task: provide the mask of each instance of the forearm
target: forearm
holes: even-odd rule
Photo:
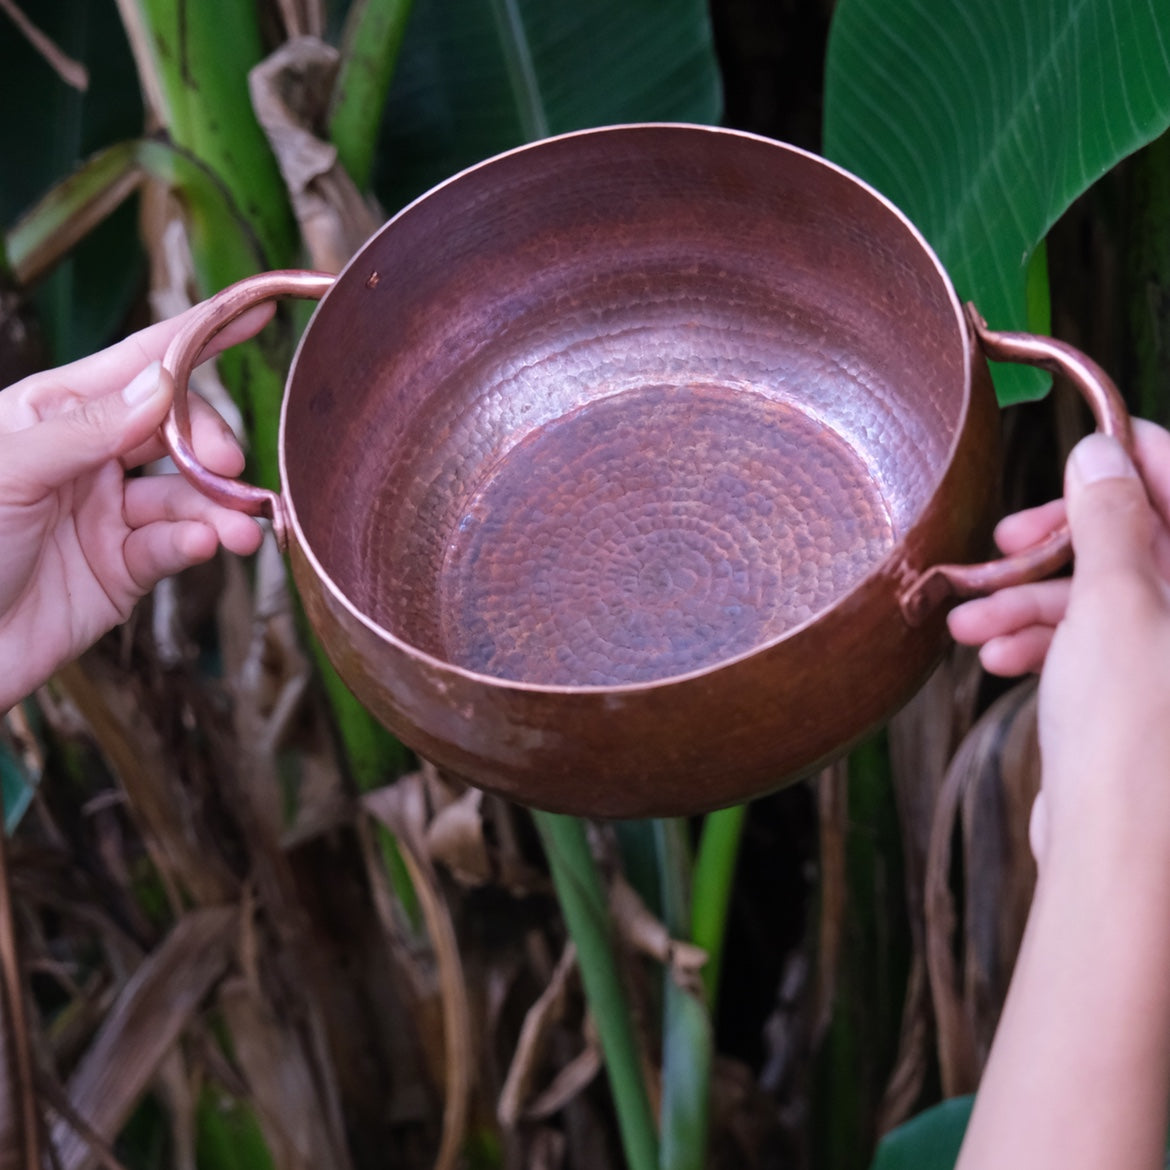
[[[1170,1081],[1170,879],[1165,859],[1154,851],[1117,851],[1105,861],[1070,855],[1050,857],[1039,882],[1022,948],[957,1170],[1089,1170],[1155,1170],[1163,1165]]]

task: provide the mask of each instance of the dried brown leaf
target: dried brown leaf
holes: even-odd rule
[[[238,889],[236,879],[221,860],[213,841],[204,837],[202,820],[192,806],[193,798],[180,781],[174,763],[150,717],[150,706],[142,702],[132,679],[116,677],[96,653],[59,671],[58,683],[85,718],[93,736],[125,793],[144,843],[176,907],[184,902],[180,891],[188,891],[200,904],[221,904],[231,901]]]
[[[493,880],[494,867],[485,841],[483,817],[483,793],[476,789],[468,789],[461,797],[437,812],[425,830],[426,848],[432,860],[445,866],[456,880],[467,886],[482,886]]]
[[[543,1127],[533,1135],[529,1144],[526,1164],[529,1170],[562,1170],[566,1164],[567,1142],[565,1135],[557,1129]]]
[[[41,1125],[35,1088],[21,965],[10,881],[6,832],[0,815],[0,1166],[7,1170],[40,1170]]]
[[[839,761],[824,770],[816,780],[820,861],[818,945],[816,956],[816,980],[814,995],[812,1044],[817,1047],[831,1022],[844,945],[848,891],[846,873],[846,845],[848,833],[848,767],[846,761]]]
[[[635,950],[666,965],[678,986],[701,997],[703,993],[700,972],[708,957],[704,949],[692,943],[672,938],[665,924],[652,913],[637,893],[620,872],[613,872],[609,887],[609,903],[615,926],[623,939]]]
[[[379,225],[381,217],[372,211],[338,160],[336,148],[318,133],[324,121],[339,64],[338,51],[315,37],[305,36],[288,41],[250,72],[249,83],[253,107],[277,158],[305,242],[315,268],[336,274]]]
[[[547,1054],[551,1033],[564,1019],[572,980],[576,972],[576,948],[571,942],[566,945],[547,986],[526,1013],[505,1082],[497,1103],[497,1117],[504,1128],[513,1127],[524,1114],[543,1061]]]
[[[175,1047],[161,1063],[155,1079],[160,1098],[165,1103],[170,1121],[169,1131],[171,1152],[170,1170],[198,1170],[196,1159],[196,1092],[189,1069],[181,1051]]]
[[[549,890],[548,878],[525,860],[521,853],[514,823],[516,808],[500,798],[490,797],[480,790],[463,786],[459,790],[432,770],[430,775],[420,774],[421,789],[425,792],[424,802],[432,811],[424,830],[426,848],[432,860],[449,871],[456,881],[467,887],[498,886],[517,896]]]
[[[162,81],[153,47],[153,41],[140,0],[116,0],[120,18],[134,58],[135,68],[147,113],[148,131],[166,123],[166,103]]]
[[[557,1114],[579,1095],[595,1078],[602,1068],[602,1054],[599,1041],[594,1034],[587,1032],[585,1048],[560,1069],[548,1086],[530,1102],[524,1113],[525,1119],[542,1120]]]
[[[939,794],[953,754],[974,721],[981,673],[976,654],[968,648],[954,647],[914,698],[890,722],[888,734],[892,776],[902,844],[913,968],[927,971],[926,875]],[[895,1072],[898,1079],[887,1086],[883,1118],[892,1124],[902,1103],[910,1099],[930,1062],[928,1042],[934,1027],[929,978],[909,984],[903,1010]]]
[[[74,1109],[94,1131],[109,1141],[117,1134],[176,1041],[229,965],[232,939],[237,928],[237,912],[228,906],[192,910],[180,919],[157,950],[148,956],[123,988],[92,1045],[70,1079],[67,1092]],[[90,1144],[63,1121],[54,1125],[51,1137],[63,1170],[89,1170],[97,1160]]]
[[[423,843],[420,808],[416,797],[412,804],[408,796],[416,786],[407,784],[399,793],[400,783],[365,794],[363,803],[367,811],[395,834],[420,905],[437,966],[443,1015],[446,1082],[442,1135],[434,1170],[451,1170],[458,1160],[469,1115],[474,1072],[471,1014],[463,966],[452,918]]]
[[[278,6],[287,37],[312,36],[318,37],[324,34],[326,19],[323,0],[278,0]]]
[[[967,648],[955,647],[913,699],[889,723],[889,740],[893,782],[904,849],[911,927],[916,943],[921,939],[923,883],[937,798],[947,769],[958,746],[974,722],[980,670],[977,656]]]
[[[330,1121],[329,1110],[322,1101],[319,1080],[307,1054],[313,1045],[305,1043],[294,1028],[277,1017],[271,1004],[245,979],[235,978],[223,983],[218,1000],[228,1022],[235,1057],[248,1082],[250,1097],[275,1164],[283,1170],[351,1170],[348,1153]]]
[[[981,813],[977,829],[980,842],[967,860],[976,869],[968,875],[968,888],[979,887],[975,905],[967,910],[974,913],[975,951],[994,968],[999,968],[1000,915],[1007,909],[1015,915],[1019,904],[1007,907],[996,896],[1003,888],[1004,865],[1001,767],[1005,744],[1013,744],[1012,757],[1017,763],[1025,758],[1024,745],[1032,741],[1030,728],[1034,723],[1035,681],[1025,682],[999,698],[977,722],[961,745],[947,773],[939,797],[932,830],[925,883],[926,946],[927,966],[937,1027],[940,1070],[945,1096],[974,1091],[986,1045],[977,1038],[974,1006],[964,997],[958,971],[955,935],[958,916],[950,886],[951,852],[958,817],[965,803]],[[978,789],[978,798],[973,805],[967,795]],[[985,885],[991,892],[984,898]]]
[[[998,1020],[1026,922],[1035,885],[1036,869],[1027,834],[1031,810],[1040,785],[1040,763],[1036,716],[1037,685],[1033,679],[1010,691],[996,707],[996,718],[977,725],[981,739],[971,752],[972,773],[967,783],[962,806],[964,862],[965,997],[974,1023],[980,1065],[985,1061]]]
[[[84,65],[68,56],[42,31],[34,24],[16,4],[14,0],[0,0],[0,11],[4,12],[21,33],[62,79],[69,85],[83,93],[88,88],[89,76]]]
[[[952,838],[967,773],[962,768],[961,752],[955,766],[948,772],[936,806],[934,827],[924,880],[925,944],[926,961],[937,1033],[938,1058],[944,1098],[974,1092],[978,1077],[973,1028],[959,989],[954,944],[957,915],[949,884]]]
[[[47,1107],[52,1111],[90,1147],[96,1165],[103,1170],[126,1170],[114,1153],[109,1142],[91,1128],[88,1122],[76,1112],[63,1087],[52,1078],[41,1078],[38,1086]],[[59,1170],[60,1161],[51,1150],[53,1170]]]

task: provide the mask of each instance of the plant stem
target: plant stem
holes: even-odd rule
[[[378,141],[378,134],[389,88],[411,8],[411,0],[356,0],[348,12],[342,39],[342,63],[334,89],[329,118],[329,138],[337,148],[340,161],[360,190],[369,187]]]
[[[726,931],[727,915],[739,852],[739,848],[747,805],[739,805],[708,814],[704,821],[695,863],[690,927],[692,940],[707,952],[708,960],[702,972],[709,1006],[714,1013],[717,1001]]]
[[[701,991],[682,986],[669,965],[664,968],[662,1101],[660,1170],[702,1170],[706,1163],[713,1034],[709,1012]],[[691,862],[687,820],[679,818],[655,822],[659,861],[664,923],[673,938],[686,938],[691,926]]]
[[[558,898],[571,936],[577,948],[585,994],[597,1026],[609,1078],[625,1156],[631,1170],[655,1170],[658,1165],[658,1141],[632,1023],[632,1015],[615,956],[612,924],[602,883],[587,842],[584,823],[576,818],[534,811],[533,816],[547,855]]]

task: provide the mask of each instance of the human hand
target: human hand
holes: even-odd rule
[[[957,606],[948,617],[951,634],[960,643],[980,647],[980,660],[987,672],[1011,677],[1041,670],[1054,634],[1067,609],[1072,580],[1062,578],[1013,587]],[[1146,420],[1133,420],[1137,464],[1158,514],[1153,545],[1155,564],[1163,580],[1170,582],[1170,432]],[[1040,542],[1067,521],[1066,501],[1060,500],[1006,517],[995,530],[996,544],[1006,556],[1022,551]]]
[[[1165,484],[1152,475],[1148,482],[1157,496],[1153,504],[1134,464],[1115,440],[1097,434],[1079,443],[1069,458],[1065,480],[1067,515],[1076,558],[1065,610],[1047,648],[1039,692],[1039,735],[1043,772],[1042,799],[1033,813],[1033,848],[1042,864],[1058,840],[1067,842],[1077,865],[1092,865],[1097,850],[1104,848],[1109,864],[1140,863],[1143,854],[1170,874],[1170,642],[1170,534],[1167,530]],[[1170,438],[1161,429],[1142,427],[1143,465],[1165,477]]]
[[[1038,861],[1038,878],[1027,927],[958,1164],[960,1170],[1163,1166],[1170,1087],[1170,988],[1165,975],[1170,961],[1170,585],[1167,570],[1167,482],[1170,439],[1144,424],[1136,437],[1146,484],[1116,439],[1094,434],[1074,448],[1065,475],[1065,504],[1076,559],[1073,576],[1057,598],[1026,602],[1007,627],[1005,647],[1020,650],[1018,662],[1044,660],[1037,707],[1043,784],[1032,817],[1032,845]]]
[[[1045,852],[1053,816],[1063,816],[1063,805],[1094,808],[1093,817],[1106,817],[1125,808],[1146,807],[1152,795],[1170,787],[1147,779],[1149,768],[1170,766],[1170,434],[1151,423],[1135,420],[1135,453],[1142,476],[1114,440],[1092,435],[1075,449],[1067,467],[1065,499],[1007,518],[997,531],[997,541],[1006,553],[1026,547],[1068,520],[1076,559],[1073,577],[1021,586],[956,607],[949,618],[956,639],[981,646],[981,660],[992,673],[1017,674],[1043,667],[1040,696],[1040,734],[1045,784],[1032,816],[1033,847],[1039,859]],[[1121,785],[1137,784],[1130,800]],[[1085,776],[1109,777],[1103,786]]]
[[[6,710],[131,613],[134,604],[162,578],[209,559],[220,545],[245,556],[258,548],[262,532],[253,518],[214,504],[176,474],[129,477],[125,473],[165,454],[158,431],[169,407],[173,387],[158,363],[186,315],[152,326],[99,353],[57,369],[36,374],[0,391],[0,674],[0,713]],[[244,466],[243,454],[227,426],[208,406],[192,399],[193,444],[205,466],[223,475],[238,475]],[[259,306],[220,333],[206,356],[251,336],[272,316],[271,306]]]

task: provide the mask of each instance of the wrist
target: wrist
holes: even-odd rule
[[[1066,914],[1077,921],[1086,936],[1097,939],[1116,933],[1124,940],[1128,932],[1144,931],[1152,945],[1165,938],[1168,964],[1170,960],[1170,832],[1165,825],[1151,826],[1149,818],[1093,818],[1090,823],[1074,824],[1069,817],[1062,824],[1056,818],[1049,824],[1045,851],[1038,864],[1034,909]]]

